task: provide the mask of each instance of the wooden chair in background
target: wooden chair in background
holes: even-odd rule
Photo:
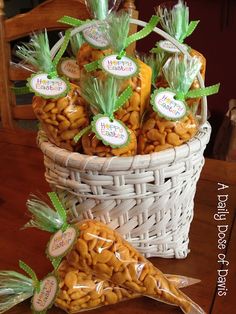
[[[55,30],[63,30],[63,24],[55,22],[63,15],[67,15],[81,19],[88,19],[89,15],[85,5],[84,0],[47,0],[32,10],[24,14],[20,14],[8,19],[4,19],[4,1],[0,0],[0,107],[1,117],[0,140],[13,143],[26,145],[35,146],[35,132],[28,132],[18,128],[16,122],[18,120],[31,120],[35,118],[31,105],[16,105],[16,99],[11,89],[14,81],[20,81],[25,80],[32,74],[28,71],[10,64],[11,58],[11,42],[22,38],[35,31],[42,30],[46,28],[50,31]],[[132,17],[137,18],[139,13],[135,10],[135,0],[127,0],[123,2],[123,7],[130,12]],[[134,32],[135,28],[130,31]]]

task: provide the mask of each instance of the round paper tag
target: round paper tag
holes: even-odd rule
[[[58,282],[57,278],[53,275],[50,275],[44,279],[40,282],[40,292],[36,292],[33,297],[32,300],[32,306],[34,311],[36,312],[40,312],[45,311],[53,305],[58,289]]]
[[[41,96],[44,98],[58,98],[63,96],[66,95],[70,87],[66,81],[58,77],[50,79],[48,78],[48,74],[46,73],[39,73],[37,74],[32,76],[29,80],[29,86],[30,90],[36,94],[36,95]]]
[[[57,233],[54,234],[50,240],[48,247],[48,253],[51,258],[63,257],[75,242],[77,235],[75,228],[71,227],[70,227],[64,232],[63,233],[60,229]]]
[[[154,107],[155,112],[156,111],[162,116],[167,119],[172,120],[178,120],[182,118],[186,115],[187,111],[187,107],[183,101],[176,100],[174,99],[175,93],[170,91],[164,91],[160,92],[157,92],[155,96],[153,105]]]
[[[62,73],[62,74],[71,79],[79,79],[80,77],[80,69],[78,64],[77,63],[75,59],[65,59],[61,61],[60,65],[60,69]]]
[[[103,69],[104,70],[110,74],[118,78],[126,78],[131,77],[136,75],[138,71],[138,66],[136,62],[132,59],[128,57],[125,56],[120,59],[122,60],[117,60],[117,55],[110,55],[103,58],[101,65]]]
[[[83,31],[83,36],[84,38],[88,43],[96,48],[103,49],[107,48],[109,45],[109,43],[105,34],[103,30],[102,25],[103,24],[96,24],[91,26],[87,28]]]
[[[104,143],[105,145],[109,145],[113,147],[121,147],[127,144],[127,143],[129,139],[129,135],[125,126],[118,121],[116,120],[110,121],[109,117],[101,116],[103,117],[98,118],[95,123],[95,132],[98,136]]]
[[[167,40],[163,40],[165,41],[160,41],[159,43],[159,47],[164,50],[171,53],[181,53],[181,51],[174,45],[169,41]],[[186,46],[185,45],[181,45],[182,48],[186,50]]]

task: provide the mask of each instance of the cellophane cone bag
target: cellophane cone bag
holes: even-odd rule
[[[94,115],[99,114],[105,114],[110,117],[115,116],[115,104],[119,94],[119,89],[120,81],[119,81],[112,77],[107,77],[106,80],[90,77],[92,76],[86,76],[81,84],[81,89],[83,98],[87,101],[91,107],[91,111],[93,111]],[[92,131],[86,132],[82,137],[82,144],[84,153],[88,155],[96,155],[100,157],[123,156],[123,157],[132,156],[136,154],[137,150],[137,139],[135,134],[132,130],[127,128],[127,131],[129,135],[129,140],[127,144],[120,147],[113,147],[109,145],[105,145],[101,139]]]
[[[56,298],[55,305],[69,313],[75,313],[100,307],[113,304],[116,304],[120,302],[142,297],[142,294],[138,293],[115,284],[107,280],[101,279],[96,275],[95,275],[90,272],[87,273],[78,268],[78,264],[73,266],[73,262],[69,264],[67,260],[64,260],[60,265],[58,269],[58,273],[60,280],[60,292]],[[173,283],[177,288],[182,288],[199,282],[199,280],[183,276],[173,275],[166,275],[169,281]]]
[[[39,120],[42,128],[44,130],[50,141],[59,147],[72,151],[78,151],[81,147],[80,143],[75,143],[73,139],[78,132],[89,124],[89,114],[86,102],[84,100],[81,96],[80,88],[77,85],[70,83],[70,90],[65,96],[57,98],[45,98],[41,96],[34,96],[32,104],[33,109],[36,116]],[[44,33],[33,34],[30,43],[22,45],[19,49],[17,53],[25,62],[34,66],[37,70],[48,74],[53,69],[53,61],[51,57],[49,42],[46,30]]]
[[[92,18],[93,18],[100,22],[100,26],[101,24],[104,29],[104,33],[107,27],[107,23],[106,21],[112,11],[117,9],[119,5],[120,1],[112,0],[114,1],[106,0],[86,0],[85,2]],[[84,67],[85,65],[98,60],[110,53],[111,53],[111,49],[108,47],[104,49],[98,48],[94,46],[87,42],[84,42],[78,50],[77,55],[77,62],[82,72],[84,71]],[[101,75],[101,71],[94,71],[93,74],[95,77]]]
[[[202,309],[181,292],[175,285],[170,282],[164,274],[139,253],[115,231],[112,230],[100,222],[90,220],[77,223],[76,227],[80,230],[80,234],[74,247],[70,253],[64,258],[72,268],[82,269],[86,273],[91,273],[102,279],[112,283],[132,292],[147,296],[168,304],[178,306],[182,309],[184,313],[205,313]],[[112,298],[116,301],[116,297],[112,293],[108,298]],[[75,284],[77,280],[76,276],[73,276]],[[82,307],[78,303],[78,311]]]
[[[137,63],[139,70],[137,75],[123,81],[121,89],[121,93],[127,86],[131,86],[133,93],[132,97],[114,114],[116,118],[122,121],[126,124],[128,128],[134,131],[135,135],[138,135],[140,131],[141,119],[144,112],[148,106],[149,102],[151,89],[152,69],[144,62],[139,59],[132,56]],[[110,46],[113,52],[120,52],[124,46],[128,36],[130,27],[130,15],[126,12],[122,11],[117,14],[113,14],[109,17],[108,22],[109,26],[107,30],[107,36],[110,42]]]
[[[195,21],[191,22],[189,20],[189,8],[186,3],[182,0],[178,0],[178,3],[173,6],[174,7],[169,7],[164,4],[156,7],[156,13],[160,19],[160,23],[164,31],[165,31],[180,43],[183,43],[186,38],[192,34],[196,27],[199,21]],[[205,78],[206,64],[206,58],[201,53],[194,49],[186,45],[187,50],[192,57],[197,57],[201,63],[200,72],[204,81]],[[188,99],[187,102],[189,106],[193,106],[195,111],[196,111],[201,101],[200,97],[195,99]],[[199,82],[197,78],[195,78],[192,84],[191,89],[198,89],[200,86]],[[164,78],[159,77],[159,80],[157,81],[158,87],[162,87],[161,85],[166,83]]]
[[[138,142],[138,153],[143,154],[147,154],[161,151],[181,145],[191,139],[197,132],[199,125],[197,119],[191,110],[192,109],[187,108],[185,116],[179,120],[173,121],[155,111],[153,106],[145,115],[141,133]],[[189,60],[185,57],[181,60],[176,54],[175,57],[168,59],[163,69],[166,80],[171,89],[180,92],[186,93],[189,89],[199,70],[200,66],[200,61],[196,58]],[[157,96],[163,89],[157,89]]]
[[[58,269],[60,280],[60,292],[57,299],[56,304],[69,312],[74,313],[90,307],[115,303],[124,298],[133,298],[141,295],[149,297],[168,304],[180,307],[184,313],[194,314],[197,313],[205,313],[202,309],[181,292],[175,280],[172,282],[169,275],[166,276],[127,242],[122,237],[119,233],[111,229],[99,221],[91,220],[84,220],[67,226],[65,210],[60,202],[58,205],[58,199],[55,193],[50,193],[50,197],[57,210],[58,216],[50,207],[46,206],[40,201],[30,200],[28,203],[28,207],[33,215],[32,219],[27,225],[51,232],[56,229],[60,230],[64,227],[65,233],[67,229],[73,227],[77,232],[76,238],[70,249],[63,258],[59,260]],[[84,283],[85,288],[78,291],[75,287],[80,288]],[[46,252],[50,255],[49,248]],[[96,289],[96,284],[101,287]]]

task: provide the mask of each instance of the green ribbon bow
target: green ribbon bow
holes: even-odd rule
[[[90,19],[84,20],[76,19],[76,18],[68,16],[64,16],[57,21],[57,22],[65,24],[70,26],[77,27],[81,26],[82,25],[87,24],[93,21],[94,20],[88,20]]]
[[[176,92],[176,94],[175,99],[185,101],[186,99],[193,98],[197,98],[205,96],[210,96],[218,93],[220,88],[220,83],[213,85],[207,87],[195,89],[191,90],[186,93],[179,91],[181,92]]]
[[[31,278],[33,282],[33,286],[36,292],[39,293],[40,289],[40,282],[37,277],[36,273],[32,270],[32,268],[22,261],[19,261],[19,267],[27,273]]]

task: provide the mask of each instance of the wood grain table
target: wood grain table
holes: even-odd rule
[[[221,314],[231,314],[236,313],[235,307],[236,251],[236,228],[234,224],[236,200],[236,164],[213,160],[207,160],[198,185],[195,200],[195,213],[190,232],[190,247],[191,251],[188,257],[182,260],[152,258],[151,261],[165,273],[179,274],[202,279],[199,284],[184,289],[185,293],[202,306],[206,313]],[[21,259],[34,268],[40,278],[52,270],[44,252],[49,235],[38,230],[20,230],[28,220],[25,203],[30,193],[48,193],[49,188],[44,178],[43,156],[39,149],[21,145],[15,145],[0,141],[0,172],[1,176],[0,195],[0,270],[14,270],[19,271],[17,260]],[[108,314],[112,313],[121,314],[148,314],[157,313],[161,314],[182,313],[179,309],[143,297],[135,300],[123,302],[113,306],[109,306],[90,311],[91,314]],[[30,301],[26,301],[6,313],[12,314],[30,314]],[[47,313],[54,314],[60,314],[64,312],[54,307]],[[224,236],[225,237],[226,248],[218,247],[219,243]],[[227,210],[228,214],[222,215],[223,209]],[[219,233],[219,229],[227,231]],[[221,184],[228,186],[223,189]]]

